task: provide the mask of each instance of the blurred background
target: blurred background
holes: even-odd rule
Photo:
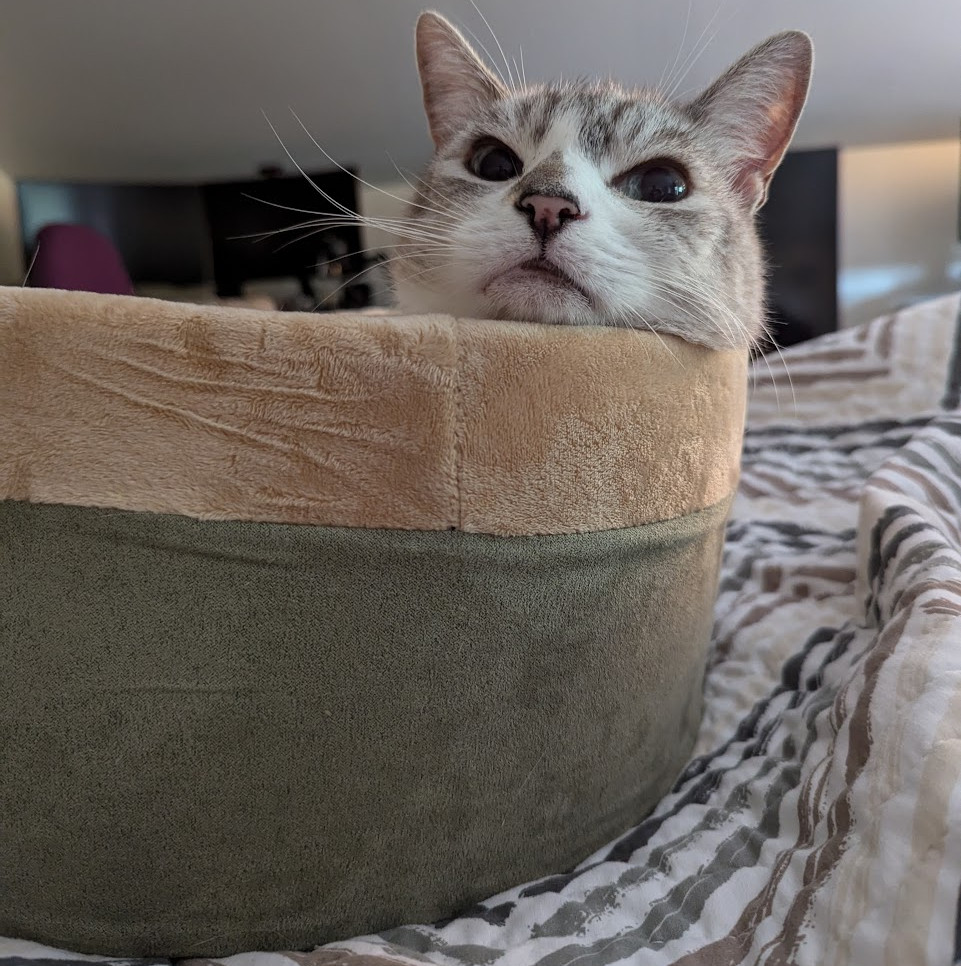
[[[411,191],[402,177],[421,168],[431,152],[413,57],[413,25],[425,0],[169,0],[151,4],[126,0],[7,0],[0,32],[0,282],[21,285],[39,233],[49,224],[82,223],[109,237],[136,292],[192,300],[265,295],[285,306],[364,304],[385,299],[382,272],[368,258],[391,240],[379,232],[320,234],[299,247],[239,238],[306,220],[285,208],[329,209],[296,172],[264,117],[269,118],[299,165],[326,178],[325,191],[369,215],[395,216]],[[776,30],[798,26],[813,35],[816,51],[814,86],[788,162],[778,177],[762,227],[771,249],[773,311],[785,323],[783,342],[873,317],[921,298],[960,287],[959,206],[961,99],[961,3],[927,0],[881,3],[876,0],[672,0],[477,0],[511,63],[533,82],[559,76],[610,75],[628,84],[652,84],[664,79],[691,96],[748,48]],[[433,4],[500,57],[480,14],[468,0],[437,0]],[[338,175],[311,137],[332,157],[393,197]]]

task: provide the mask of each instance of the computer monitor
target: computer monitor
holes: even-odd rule
[[[837,282],[838,276],[837,218],[838,214],[838,153],[836,149],[791,151],[786,155],[771,182],[767,203],[759,211],[758,226],[768,263],[767,301],[773,339],[778,345],[786,346],[835,330],[838,324]]]
[[[212,243],[215,284],[220,297],[239,296],[245,282],[288,277],[299,280],[304,294],[312,296],[311,279],[318,273],[318,265],[333,261],[345,277],[361,268],[363,261],[360,229],[352,224],[335,228],[299,227],[321,216],[341,213],[336,205],[322,195],[317,188],[353,213],[357,210],[356,180],[352,172],[336,170],[302,175],[263,178],[255,181],[222,182],[203,185],[202,190]]]
[[[211,276],[212,255],[200,188],[194,185],[75,182],[24,180],[17,183],[22,240],[26,265],[30,261],[38,232],[47,225],[58,223],[80,224],[95,229],[111,240],[117,249],[134,283],[198,284]]]

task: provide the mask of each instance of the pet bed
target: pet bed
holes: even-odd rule
[[[572,866],[638,822],[671,785],[695,741],[723,529],[738,471],[746,380],[744,356],[628,331],[413,318],[264,313],[77,293],[8,289],[0,293],[0,782],[0,932],[90,952],[179,956],[299,947],[461,912],[496,892]]]

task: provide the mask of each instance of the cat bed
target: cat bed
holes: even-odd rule
[[[283,314],[56,291],[0,289],[0,811],[0,933],[95,953],[166,956],[220,955],[248,949],[290,949],[451,915],[507,887],[569,868],[643,817],[669,787],[688,756],[700,716],[700,693],[725,519],[737,478],[746,382],[744,352],[712,351],[648,333],[420,317]]]

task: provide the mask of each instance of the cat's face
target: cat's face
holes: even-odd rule
[[[424,14],[418,24],[418,57],[428,118],[436,149],[410,211],[411,230],[393,271],[399,306],[407,312],[440,311],[465,316],[566,324],[597,324],[652,328],[716,347],[748,344],[762,333],[762,266],[753,216],[792,134],[807,91],[811,60],[810,42],[803,33],[784,33],[753,50],[694,102],[672,103],[656,91],[629,91],[613,85],[555,85],[510,90],[485,67],[457,31],[437,14]]]

